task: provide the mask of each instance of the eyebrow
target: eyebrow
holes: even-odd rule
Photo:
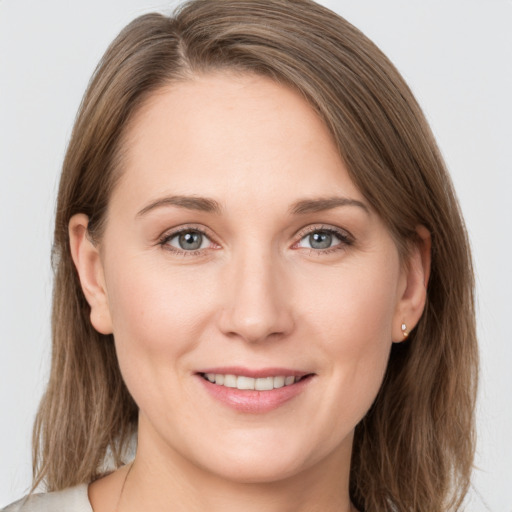
[[[168,206],[174,206],[187,209],[200,211],[210,213],[220,214],[222,209],[219,203],[213,199],[204,197],[186,196],[178,195],[176,196],[171,196],[158,199],[148,205],[137,213],[137,217],[142,216],[157,208]]]
[[[298,215],[320,212],[344,206],[354,206],[362,209],[369,214],[370,212],[369,208],[363,202],[353,199],[344,197],[334,196],[336,197],[317,198],[300,200],[294,203],[290,208],[291,214]]]
[[[202,197],[177,195],[161,198],[152,202],[137,213],[137,217],[142,216],[157,208],[168,206],[174,206],[182,208],[220,215],[222,210],[221,205],[214,199]],[[306,199],[300,200],[292,204],[288,211],[293,215],[302,215],[324,211],[344,206],[354,206],[363,209],[366,213],[370,213],[369,209],[363,202],[350,198],[334,196],[334,197]]]

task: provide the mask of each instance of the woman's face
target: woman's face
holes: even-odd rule
[[[351,180],[326,127],[300,95],[263,77],[218,73],[175,84],[156,93],[135,118],[128,131],[121,178],[112,195],[96,270],[97,294],[104,294],[104,302],[91,300],[93,322],[100,331],[113,331],[123,378],[140,409],[139,456],[165,457],[179,465],[198,468],[235,481],[274,481],[325,464],[346,464],[350,457],[353,430],[372,404],[383,379],[392,340],[399,341],[408,278],[389,232]]]

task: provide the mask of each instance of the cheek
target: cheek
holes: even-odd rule
[[[310,299],[310,336],[317,336],[321,343],[326,370],[329,374],[331,384],[328,392],[332,399],[325,401],[340,407],[340,415],[338,421],[342,421],[348,415],[358,422],[370,407],[381,385],[386,368],[392,341],[392,328],[397,299],[398,261],[396,267],[380,265],[368,266],[358,272],[354,268],[325,284],[330,293],[315,293]]]
[[[183,370],[178,364],[183,355],[194,350],[200,339],[200,334],[206,315],[206,297],[196,291],[195,284],[189,277],[175,273],[169,276],[169,271],[164,268],[157,268],[146,260],[136,258],[130,262],[112,265],[107,277],[108,300],[112,319],[114,338],[121,371],[130,391],[138,404],[145,393],[168,382],[172,375],[179,378]]]
[[[174,272],[171,276],[168,269],[155,267],[155,265],[141,259],[124,266],[118,265],[112,268],[107,282],[109,306],[114,327],[114,333],[121,339],[143,345],[148,349],[158,349],[171,346],[179,346],[181,335],[197,328],[199,313],[204,307],[204,296],[197,287],[197,281],[190,276]]]
[[[378,260],[372,264],[352,266],[332,272],[323,279],[316,279],[316,286],[309,289],[305,299],[309,305],[308,317],[321,324],[320,328],[326,335],[326,340],[330,340],[333,350],[353,351],[355,355],[361,351],[365,351],[365,346],[391,341],[393,319],[398,301],[397,285],[398,281],[398,262],[394,266]]]

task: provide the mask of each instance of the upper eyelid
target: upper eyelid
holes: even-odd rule
[[[352,239],[353,237],[347,230],[337,227],[330,225],[320,224],[316,224],[318,225],[313,224],[306,227],[301,230],[299,230],[295,236],[301,239],[309,234],[313,232],[320,231],[326,231],[334,233],[339,235],[342,237]]]
[[[158,240],[163,241],[161,240],[170,239],[182,233],[191,231],[195,231],[200,233],[204,235],[213,241],[213,235],[209,231],[209,230],[204,227],[196,225],[186,225],[167,229],[158,236]]]

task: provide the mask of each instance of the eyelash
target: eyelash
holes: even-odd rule
[[[325,249],[319,249],[309,248],[309,254],[323,255],[339,251],[345,249],[353,244],[353,239],[346,231],[333,227],[322,225],[312,225],[298,233],[299,240],[293,244],[293,247],[297,246],[304,238],[314,233],[326,233],[334,236],[341,242],[333,246]]]
[[[353,239],[348,233],[343,230],[323,225],[313,225],[297,233],[298,239],[292,246],[294,248],[306,237],[316,232],[321,233],[326,233],[334,236],[341,242],[333,246],[325,249],[319,249],[309,248],[309,253],[317,255],[327,254],[346,249],[346,247],[353,245]],[[197,226],[185,226],[181,228],[164,234],[159,239],[158,244],[164,249],[178,255],[187,256],[196,256],[206,249],[186,250],[181,250],[169,244],[172,239],[184,233],[199,233],[208,239],[211,243],[216,244],[212,241],[212,237],[203,229]]]
[[[197,255],[205,249],[188,250],[188,251],[179,249],[170,245],[169,242],[174,238],[182,234],[187,233],[199,233],[208,239],[212,243],[211,237],[205,230],[200,227],[194,226],[185,226],[171,232],[164,233],[160,238],[158,244],[164,249],[173,253],[184,256]]]

